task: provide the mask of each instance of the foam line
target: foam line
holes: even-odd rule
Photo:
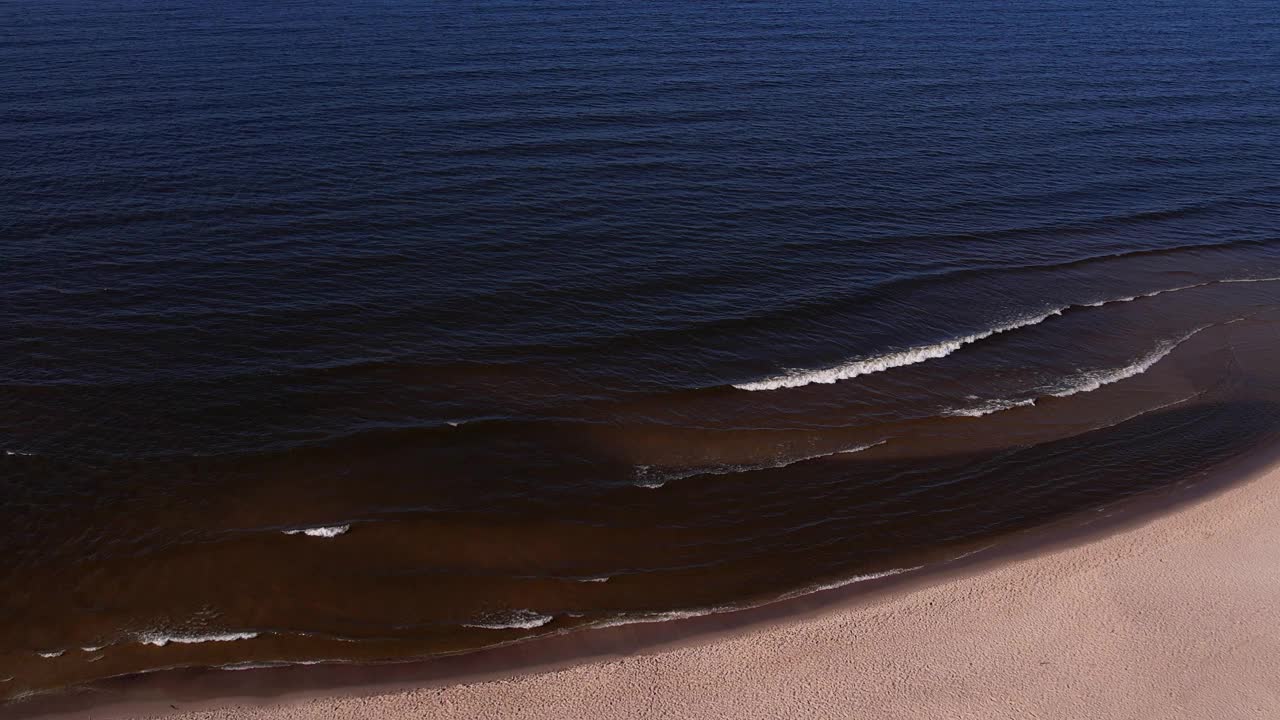
[[[1002,333],[1039,324],[1072,308],[1081,307],[1099,307],[1110,304],[1131,302],[1139,299],[1220,284],[1269,282],[1278,281],[1280,277],[1222,279],[1154,291],[1135,295],[1063,306],[1043,314],[1027,316],[975,333],[938,342],[854,359],[836,365],[812,370],[796,369],[758,380],[732,385],[736,388],[749,391],[762,391],[800,387],[812,384],[829,384],[865,375],[945,357],[966,346]]]
[[[746,465],[726,465],[674,470],[659,470],[647,465],[637,466],[635,476],[637,486],[653,489],[659,488],[672,480],[708,475],[718,475],[780,468],[807,461],[835,455],[861,452],[886,443],[888,439],[865,445],[861,445],[823,453],[791,458],[779,458],[767,463]]]
[[[546,615],[527,609],[521,609],[502,614],[492,615],[481,620],[463,624],[467,627],[498,630],[509,629],[531,629],[543,626],[551,622],[555,618],[550,615]]]
[[[260,633],[248,631],[249,632],[234,632],[191,635],[187,634],[168,634],[160,632],[145,633],[137,637],[138,641],[143,644],[162,647],[172,643],[181,644],[197,644],[211,642],[228,642],[256,638]]]
[[[286,530],[281,532],[287,535],[295,535],[300,534],[312,537],[329,538],[333,538],[344,534],[349,531],[351,525],[340,525],[336,526],[328,526],[300,529]]]
[[[1062,307],[1043,314],[1021,318],[980,332],[940,342],[853,360],[834,366],[813,370],[794,370],[761,380],[738,384],[732,387],[750,391],[760,391],[799,387],[812,384],[829,384],[865,375],[945,357],[965,346],[1001,333],[1041,323],[1045,320],[1061,314],[1068,307]]]

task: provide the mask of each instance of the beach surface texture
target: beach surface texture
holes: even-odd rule
[[[175,715],[189,720],[352,718],[820,718],[1274,718],[1280,715],[1280,470],[1272,469],[1205,499],[1089,542],[999,564],[871,604],[843,607],[758,627],[684,647],[502,680],[360,697],[316,697],[273,704],[238,705],[232,700],[219,708]]]

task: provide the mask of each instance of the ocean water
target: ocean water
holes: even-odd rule
[[[939,563],[1020,531],[1185,481],[1276,437],[1280,414],[1280,20],[1273,3],[1217,0],[624,3],[491,1],[0,0],[0,583],[0,697],[12,699],[122,674],[172,667],[398,659],[469,650],[546,633],[689,616]]]

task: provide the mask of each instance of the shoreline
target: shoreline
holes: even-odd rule
[[[1175,523],[1179,517],[1215,504],[1218,498],[1245,492],[1262,493],[1269,479],[1280,483],[1280,450],[1266,445],[1168,488],[1135,497],[1048,525],[1009,535],[997,543],[909,573],[867,580],[747,608],[674,620],[571,631],[454,656],[380,664],[332,664],[229,670],[204,668],[164,670],[98,682],[82,690],[34,697],[0,709],[0,718],[53,717],[63,718],[178,717],[188,712],[221,711],[218,717],[282,717],[316,702],[363,703],[481,688],[492,684],[537,683],[539,679],[632,663],[664,654],[706,651],[761,635],[784,635],[809,625],[819,625],[845,615],[890,612],[920,593],[946,593],[948,587],[982,582],[983,578],[1070,552],[1081,552],[1162,523]]]

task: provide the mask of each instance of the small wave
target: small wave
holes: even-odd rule
[[[284,530],[282,534],[291,535],[295,535],[300,534],[312,537],[329,538],[333,538],[344,534],[349,531],[351,525],[326,526],[302,529]]]
[[[1203,326],[1181,337],[1160,344],[1150,353],[1121,368],[1089,371],[1072,377],[1053,387],[1043,390],[1049,397],[1064,397],[1093,391],[1105,386],[1145,372],[1169,354],[1181,344],[1209,326]],[[971,408],[943,411],[944,415],[952,416],[979,417],[1018,407],[1034,406],[1037,401],[1033,399],[993,399]],[[1142,414],[1183,402],[1192,398],[1187,398],[1179,401],[1145,411]]]
[[[59,650],[55,651],[40,651],[36,653],[39,657],[51,659],[59,657],[65,654],[65,650]]]
[[[467,627],[496,630],[509,629],[531,629],[543,626],[551,622],[555,618],[550,615],[545,615],[531,610],[524,609],[492,615],[477,621],[463,624]]]
[[[583,583],[603,583],[608,582],[611,578],[608,576],[599,576],[597,577],[592,577],[576,578],[575,581]]]
[[[732,611],[746,608],[747,606],[741,607],[724,605],[706,608],[630,614],[604,620],[592,624],[591,627],[596,629],[628,625],[679,620]]]
[[[1162,410],[1177,406],[1195,399],[1203,395],[1206,391],[1202,390],[1184,398],[1145,409],[1141,411],[1099,427],[1093,428],[1094,431],[1112,428],[1140,417]]]
[[[811,384],[831,384],[839,381],[948,356],[963,347],[998,334],[1040,323],[1054,316],[1060,315],[1070,306],[1064,306],[1043,314],[1021,318],[980,332],[936,343],[854,360],[818,370],[794,370],[775,376],[756,381],[732,385],[736,388],[751,391],[760,391],[799,387]]]
[[[836,365],[814,370],[790,370],[781,374],[754,381],[731,385],[736,388],[749,391],[762,391],[798,387],[814,384],[829,384],[865,375],[945,357],[966,346],[999,334],[1038,324],[1076,307],[1099,307],[1110,304],[1125,303],[1166,294],[1220,284],[1269,282],[1280,281],[1280,277],[1238,278],[1215,280],[1116,298],[1105,299],[1087,303],[1069,304],[1043,314],[1028,316],[979,332],[939,342],[852,360]]]
[[[259,632],[246,631],[248,632],[234,632],[193,635],[175,634],[167,634],[159,632],[144,633],[136,637],[139,643],[161,647],[171,643],[180,644],[195,644],[211,642],[227,642],[251,639],[259,637]]]
[[[709,607],[656,612],[629,614],[592,623],[591,627],[598,629],[633,624],[661,622],[686,619],[721,613],[750,609],[774,602],[781,601],[853,584],[897,575],[921,569],[923,565],[906,568],[899,568],[859,575],[832,582],[810,586],[783,594],[768,602],[742,605],[722,605]]]
[[[922,565],[904,568],[897,568],[854,576],[840,580],[816,585],[790,592],[780,597],[779,599],[788,599],[847,586],[852,584],[894,576],[918,570],[925,566]]]
[[[497,421],[510,420],[509,416],[499,415],[482,415],[484,416],[466,417],[444,420],[445,424],[455,428],[470,424]]]
[[[1114,369],[1089,371],[1069,379],[1055,388],[1050,389],[1048,394],[1055,397],[1067,397],[1072,395],[1094,391],[1102,387],[1140,374],[1151,368],[1184,342],[1209,326],[1203,326],[1183,336],[1160,344],[1149,354],[1123,367]]]
[[[1131,302],[1140,299],[1154,297],[1168,293],[1173,293],[1212,285],[1218,282],[1235,282],[1233,281],[1210,281],[1160,290],[1120,298],[1103,300],[1084,304],[1080,307],[1098,307],[1109,304],[1115,304]]]
[[[993,543],[973,550],[968,551],[951,558],[946,562],[953,562],[972,556],[990,549],[997,545]]]
[[[106,646],[84,646],[80,649],[86,653],[91,653],[96,652],[103,649]]]
[[[856,446],[828,452],[792,458],[779,458],[767,463],[760,464],[728,465],[672,470],[656,470],[652,466],[644,465],[637,466],[635,472],[636,485],[650,489],[660,488],[669,481],[708,475],[719,475],[782,468],[798,463],[841,454],[851,454],[861,452],[882,445],[889,441],[885,439],[869,444]]]
[[[33,456],[35,453],[12,450],[6,450],[5,453],[6,456]]]
[[[964,417],[980,417],[1018,407],[1034,406],[1036,403],[1035,399],[992,399],[974,407],[948,410],[944,411],[942,415]]]
[[[275,661],[246,661],[215,666],[215,669],[229,671],[281,668],[292,666],[306,666],[340,662],[331,660],[279,660]]]
[[[1241,283],[1247,283],[1270,282],[1280,281],[1280,277],[1266,277],[1262,278],[1252,278],[1230,279],[1216,281],[1224,284]]]

